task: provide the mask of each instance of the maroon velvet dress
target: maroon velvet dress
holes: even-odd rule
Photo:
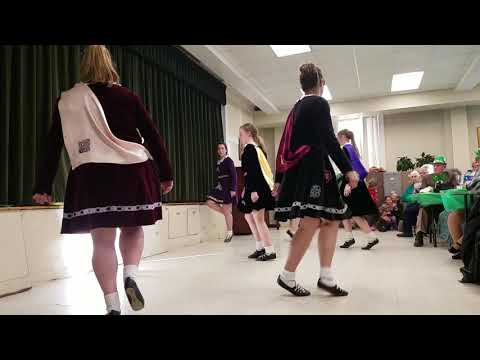
[[[110,86],[99,84],[89,85],[103,108],[109,127],[114,135],[123,140],[143,144],[154,158],[142,163],[132,164],[86,163],[70,171],[68,178],[64,204],[64,213],[61,234],[78,233],[87,233],[96,228],[129,227],[134,226],[151,225],[162,218],[160,182],[173,180],[171,164],[167,156],[164,142],[153,122],[138,96],[126,88],[118,85]],[[34,192],[51,194],[53,181],[58,168],[59,160],[64,143],[58,100],[53,116],[53,124],[49,133],[47,155],[41,166]]]

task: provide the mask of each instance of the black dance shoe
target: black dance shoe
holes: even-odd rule
[[[104,315],[106,315],[106,316],[121,315],[121,313],[120,312],[115,310],[111,310],[111,311]]]
[[[286,233],[290,236],[288,237],[293,238],[294,236],[294,234],[289,230],[286,231]]]
[[[295,286],[293,287],[288,286],[281,278],[280,274],[277,279],[277,284],[281,287],[288,291],[292,294],[299,297],[308,296],[310,295],[310,292],[295,282]]]
[[[264,254],[265,254],[265,249],[261,249],[263,250],[256,250],[256,251],[247,257],[250,259],[255,259]]]
[[[422,247],[424,245],[423,242],[423,233],[421,232],[417,232],[415,239],[414,246],[417,247]]]
[[[317,285],[319,288],[324,290],[330,293],[331,295],[336,296],[347,296],[348,294],[349,293],[345,290],[341,289],[338,285],[333,286],[329,286],[325,285],[320,278],[317,283]]]
[[[128,277],[127,277],[125,281],[125,289],[128,300],[133,310],[136,311],[142,310],[144,307],[145,302],[143,297],[136,283],[132,278]]]
[[[463,259],[462,254],[461,252],[458,252],[452,256],[452,259],[455,260],[461,260]]]
[[[452,246],[447,250],[452,254],[456,254],[460,252],[460,251],[461,250],[456,248]]]
[[[404,232],[397,234],[397,237],[413,237],[413,233],[402,233]]]
[[[373,240],[375,241],[368,242],[368,244],[360,249],[364,250],[369,250],[380,242],[379,241],[378,239]]]
[[[348,240],[344,242],[345,243],[341,245],[340,248],[348,248],[352,246],[354,243],[355,245],[355,240],[353,239],[349,240]]]
[[[276,253],[272,253],[268,254],[265,253],[256,258],[256,261],[267,261],[276,259]]]
[[[233,237],[233,233],[231,234],[227,234],[224,240],[225,244],[226,243],[232,242],[231,241]]]

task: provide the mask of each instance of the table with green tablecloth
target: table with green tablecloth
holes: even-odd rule
[[[442,193],[427,192],[426,193],[422,193],[412,194],[411,196],[412,202],[417,202],[420,206],[425,207],[439,205],[443,205],[441,194]]]
[[[449,189],[451,190],[442,191],[441,196],[444,207],[446,211],[450,212],[462,210],[465,210],[465,199],[468,192],[466,189]]]

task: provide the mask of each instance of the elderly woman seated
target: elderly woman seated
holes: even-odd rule
[[[462,258],[460,250],[463,240],[464,229],[463,228],[465,221],[465,210],[456,210],[448,213],[447,224],[448,222],[448,229],[452,239],[452,244],[449,249],[449,253],[455,254],[451,257],[454,259],[460,259]],[[479,188],[480,182],[480,156],[478,156],[472,164],[472,171],[468,171],[465,177],[465,185],[467,189],[473,191]]]
[[[422,185],[422,178],[419,171],[414,170],[408,175],[410,179],[410,184],[402,195],[401,200],[406,206],[403,212],[403,231],[396,236],[403,237],[413,237],[413,229],[416,223],[419,210],[419,205],[413,202],[411,196],[419,191]],[[423,168],[423,173],[428,174],[426,168]]]

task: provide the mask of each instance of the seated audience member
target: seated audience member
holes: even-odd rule
[[[391,196],[387,196],[384,203],[380,206],[379,211],[379,219],[377,222],[376,227],[380,232],[384,232],[390,230],[396,229],[397,223],[396,217],[394,215],[394,211],[396,210],[396,206],[393,201]]]
[[[463,228],[465,221],[465,211],[463,210],[449,212],[447,221],[448,225],[448,229],[452,238],[452,245],[449,249],[449,253],[455,254],[451,257],[454,259],[462,259],[460,250],[463,240],[464,229]],[[472,177],[465,181],[465,185],[468,190],[475,192],[478,187],[480,183],[480,153],[478,150],[475,154],[476,156],[475,160],[472,164],[472,172],[471,170]]]
[[[454,188],[458,185],[458,178],[456,172],[452,170],[446,170],[447,163],[444,156],[439,155],[435,157],[434,164],[434,173],[423,177],[421,189],[429,187],[435,191],[439,191]],[[416,233],[414,245],[415,247],[419,247],[423,246],[423,238],[427,231],[429,221],[428,212],[424,207],[420,207],[417,218],[416,229]]]
[[[418,169],[419,174],[421,178],[422,178],[430,174],[434,173],[434,166],[430,164],[426,164],[424,165]]]
[[[393,190],[390,194],[394,207],[393,215],[394,215],[397,221],[397,225],[400,220],[403,220],[403,205],[400,200],[401,200],[399,195],[394,191]]]
[[[414,170],[408,175],[411,182],[401,197],[401,201],[405,204],[405,208],[402,215],[403,221],[403,232],[396,235],[399,237],[413,237],[413,228],[415,225],[419,210],[419,205],[412,201],[411,196],[416,193],[421,189],[422,183],[422,178],[419,171]]]
[[[377,182],[373,179],[369,179],[371,180],[367,181],[367,187],[371,197],[374,202],[378,205],[378,197]]]

